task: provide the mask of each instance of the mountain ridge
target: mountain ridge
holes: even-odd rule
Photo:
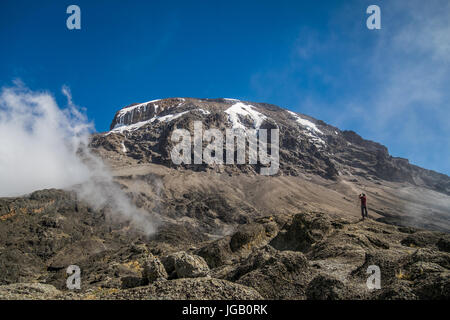
[[[389,181],[406,182],[450,195],[450,179],[447,175],[411,164],[408,159],[390,156],[387,148],[379,143],[364,139],[353,130],[343,130],[304,114],[296,113],[272,104],[251,102],[228,98],[208,99],[186,98],[168,98],[153,100],[148,102],[131,104],[117,111],[110,126],[110,131],[105,135],[122,134],[138,144],[144,143],[135,133],[143,130],[150,131],[154,126],[158,130],[167,130],[160,138],[157,134],[154,139],[161,138],[165,141],[157,145],[163,149],[159,157],[149,157],[148,161],[161,163],[171,166],[167,147],[172,146],[168,138],[175,125],[185,128],[189,127],[189,121],[199,120],[204,122],[205,129],[215,127],[223,130],[237,125],[246,128],[254,127],[252,121],[262,121],[261,128],[269,129],[278,127],[280,131],[280,150],[285,151],[280,153],[280,169],[282,174],[297,175],[304,172],[317,174],[328,179],[335,179],[341,175],[349,174],[359,176],[366,176],[370,179],[381,179]],[[235,113],[235,124],[230,120],[231,116],[225,112],[237,104],[243,105]],[[131,152],[130,156],[144,160],[145,156]],[[93,145],[103,143],[96,138]],[[249,170],[247,165],[245,172],[257,170]],[[259,115],[265,119],[256,119]]]

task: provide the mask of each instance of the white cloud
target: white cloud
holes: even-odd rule
[[[61,110],[52,96],[45,92],[33,92],[20,85],[9,88],[3,88],[0,95],[0,196],[17,196],[29,193],[33,191],[48,188],[57,188],[75,190],[80,197],[96,209],[108,207],[111,212],[129,221],[139,229],[147,233],[152,233],[154,229],[154,224],[149,214],[133,206],[127,196],[113,180],[112,176],[99,158],[90,153],[88,147],[89,137],[94,128],[87,120],[83,113],[73,103],[69,88],[63,86],[63,93],[68,99],[68,109]]]

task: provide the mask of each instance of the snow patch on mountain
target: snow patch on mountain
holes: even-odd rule
[[[184,104],[186,100],[183,98],[176,98],[181,101],[178,105],[175,106],[175,108],[177,108],[183,105]]]
[[[295,121],[304,127],[306,127],[307,130],[317,132],[315,133],[323,134],[323,132],[317,128],[317,126],[312,122],[308,120],[301,117],[295,113],[291,111],[286,111],[295,118]]]
[[[211,113],[209,111],[199,108],[197,109],[195,109],[206,115],[209,115]]]
[[[170,114],[163,116],[160,117],[158,116],[153,117],[150,121],[152,122],[156,120],[163,122],[168,122],[178,118],[187,113],[191,111],[192,110],[187,110],[189,111],[186,111],[174,114]]]
[[[142,108],[145,113],[147,110],[147,108],[150,103],[152,103],[162,100],[160,99],[156,99],[158,100],[154,100],[124,108],[118,111],[116,118],[116,123],[117,123],[115,127],[124,126],[125,124],[125,118],[127,114],[131,113],[131,119],[136,111],[141,111]],[[152,105],[154,108],[154,112],[157,113],[158,107],[159,109],[158,105],[154,104]]]
[[[234,102],[239,102],[240,100],[239,99],[229,98],[223,98],[224,100]]]
[[[206,110],[198,108],[199,109],[194,109],[174,114],[170,114],[163,116],[155,116],[152,118],[148,120],[143,121],[128,125],[118,124],[110,131],[105,135],[107,135],[111,133],[122,133],[126,131],[134,131],[142,127],[147,124],[152,123],[155,121],[165,122],[169,122],[180,117],[189,112],[197,110],[206,115],[210,114],[210,112]]]
[[[128,113],[131,112],[135,111],[137,109],[141,109],[139,108],[143,107],[145,108],[148,104],[156,102],[162,100],[160,99],[155,99],[157,100],[153,100],[146,102],[138,104],[128,107],[126,107],[122,109],[118,112],[118,117],[123,116]],[[157,106],[155,106],[155,109],[157,109]]]
[[[307,131],[305,133],[313,143],[314,144],[318,147],[321,147],[325,145],[326,143],[325,141],[316,135],[312,134],[311,132]]]
[[[238,128],[245,129],[246,127],[241,121],[241,117],[244,118],[249,117],[253,122],[253,126],[255,129],[259,129],[261,125],[267,118],[266,116],[259,112],[255,110],[255,107],[251,105],[247,105],[241,102],[239,102],[234,104],[229,108],[224,111],[228,115],[228,119],[232,124],[232,129]]]
[[[315,146],[319,148],[323,147],[326,143],[319,135],[323,135],[323,132],[317,128],[317,126],[312,122],[299,116],[299,115],[291,111],[287,110],[288,113],[294,117],[295,121],[303,127],[305,128],[304,133]]]

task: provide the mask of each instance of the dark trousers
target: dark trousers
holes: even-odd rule
[[[367,208],[365,205],[361,205],[361,213],[363,218],[366,217],[368,217],[368,213]]]

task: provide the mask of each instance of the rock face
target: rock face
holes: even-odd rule
[[[255,244],[260,243],[265,240],[266,234],[265,228],[259,224],[250,224],[241,226],[237,231],[231,238],[230,243],[230,247],[233,252],[243,249],[250,249],[254,243]]]
[[[173,256],[174,262],[174,269],[176,274],[178,278],[192,278],[203,277],[207,276],[209,272],[209,268],[206,262],[202,257],[188,254],[184,252],[180,252]]]
[[[331,230],[331,226],[328,220],[321,214],[301,214],[295,215],[292,222],[286,230],[280,233],[272,240],[271,245],[280,250],[288,250],[303,251],[308,249],[311,245],[320,240]]]
[[[145,283],[142,278],[134,276],[126,276],[121,278],[121,288],[124,289],[132,288],[140,286],[144,284],[146,284]]]
[[[341,300],[346,299],[349,295],[349,291],[342,281],[334,278],[322,275],[319,275],[312,280],[308,285],[306,291],[306,295],[308,299],[313,300]]]
[[[144,282],[147,283],[152,283],[156,281],[166,280],[168,277],[168,275],[164,267],[164,266],[158,258],[153,255],[149,256],[148,260],[144,266],[143,270],[143,274]]]
[[[254,288],[265,298],[270,299],[306,299],[306,288],[308,283],[316,272],[311,269],[307,260],[302,253],[286,251],[278,252],[270,247],[266,247],[248,258],[237,270],[232,276],[237,278],[237,282]]]
[[[232,252],[230,246],[230,242],[225,239],[220,239],[222,240],[211,242],[213,243],[208,244],[196,251],[197,255],[198,255],[204,258],[210,268],[214,268],[219,267],[227,263],[229,259],[232,255]]]

